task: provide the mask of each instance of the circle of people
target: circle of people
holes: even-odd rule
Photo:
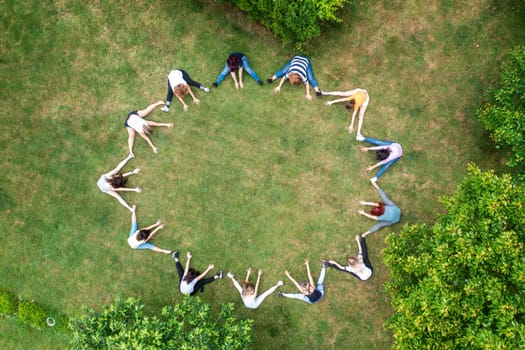
[[[312,100],[310,86],[314,89],[317,97],[334,96],[339,98],[324,103],[328,106],[341,102],[352,114],[348,130],[352,134],[356,115],[358,114],[356,141],[371,143],[373,147],[360,147],[361,152],[375,151],[378,163],[367,167],[368,171],[379,168],[375,176],[369,179],[382,201],[378,202],[359,201],[359,205],[371,207],[369,214],[361,209],[358,213],[378,222],[366,232],[355,236],[357,255],[348,257],[347,262],[343,265],[333,260],[323,260],[320,275],[315,284],[308,260],[305,261],[307,279],[299,283],[286,269],[285,274],[300,293],[287,293],[279,291],[275,294],[279,297],[297,299],[312,304],[319,302],[324,296],[324,282],[327,266],[350,274],[362,281],[370,279],[373,273],[372,265],[368,257],[365,236],[400,221],[401,210],[385,193],[377,184],[378,179],[404,154],[399,143],[366,137],[361,134],[364,116],[369,102],[368,92],[364,89],[358,88],[347,91],[321,91],[315,78],[311,62],[308,57],[296,55],[272,76],[266,80],[268,84],[280,79],[273,92],[278,93],[287,79],[293,85],[304,85],[307,99]],[[159,151],[150,138],[153,127],[165,127],[172,128],[174,124],[157,122],[146,119],[150,113],[160,106],[163,112],[169,112],[174,95],[181,104],[185,112],[189,107],[183,98],[189,94],[195,104],[201,103],[192,90],[192,86],[209,94],[210,89],[195,81],[183,69],[174,69],[168,73],[166,101],[159,101],[148,106],[144,109],[130,112],[124,122],[128,135],[129,155],[112,170],[102,175],[97,183],[100,190],[115,198],[131,212],[131,228],[128,239],[129,246],[134,249],[147,249],[157,252],[171,255],[175,263],[179,279],[179,291],[185,295],[193,295],[204,290],[205,285],[223,278],[222,270],[209,277],[205,277],[216,267],[210,263],[202,273],[189,266],[193,255],[187,251],[184,269],[179,258],[179,252],[160,248],[150,242],[154,235],[165,226],[160,220],[150,226],[139,228],[136,206],[130,206],[119,193],[130,191],[141,192],[141,188],[126,188],[125,183],[128,176],[140,173],[140,168],[125,173],[121,171],[129,161],[134,158],[133,145],[137,134],[147,142],[155,154]],[[279,281],[263,293],[258,295],[262,270],[258,270],[256,283],[249,282],[252,268],[248,268],[244,280],[240,283],[230,271],[226,274],[240,294],[244,305],[248,308],[255,309],[270,295],[283,285],[283,281]],[[212,85],[217,88],[230,72],[236,90],[244,88],[243,71],[246,71],[260,86],[265,84],[250,66],[248,59],[243,53],[235,52],[228,56],[225,67]]]

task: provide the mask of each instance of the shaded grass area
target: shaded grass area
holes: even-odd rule
[[[280,47],[271,34],[227,5],[204,1],[151,1],[138,4],[123,2],[5,2],[1,4],[0,18],[5,34],[0,39],[0,111],[0,143],[3,180],[0,189],[0,219],[7,235],[0,250],[0,283],[24,297],[77,316],[82,304],[95,308],[119,295],[141,297],[151,312],[181,299],[171,258],[148,252],[130,251],[126,244],[130,220],[128,212],[96,188],[95,181],[128,153],[122,123],[128,112],[165,97],[166,74],[173,67],[185,68],[195,79],[209,86],[222,68],[229,51],[244,51],[262,79],[271,76],[294,52],[287,47]],[[260,87],[246,75],[244,91],[235,91],[229,77],[208,95],[197,91],[202,103],[185,113],[175,104],[170,113],[153,112],[152,120],[175,122],[174,130],[156,130],[153,138],[161,152],[155,156],[141,139],[136,141],[136,157],[128,167],[140,166],[143,172],[130,180],[130,186],[142,186],[144,193],[124,195],[129,202],[139,204],[139,222],[146,225],[161,217],[167,226],[153,241],[161,247],[193,251],[195,267],[202,269],[210,262],[241,277],[248,266],[264,269],[262,289],[283,278],[285,268],[295,276],[305,276],[303,258],[309,258],[316,277],[323,257],[341,260],[355,251],[353,236],[374,224],[357,215],[358,199],[376,200],[365,166],[375,160],[357,151],[359,144],[345,131],[347,112],[340,106],[325,107],[319,100],[305,102],[303,90],[285,85],[279,96],[272,93],[273,85]],[[324,37],[307,47],[322,90],[341,90],[364,86],[371,94],[363,134],[398,141],[405,147],[405,156],[381,180],[380,186],[403,208],[403,223],[431,222],[439,212],[438,195],[451,194],[470,160],[485,168],[503,168],[504,161],[492,152],[473,114],[483,100],[483,90],[497,80],[497,69],[506,49],[523,40],[523,4],[516,2],[389,1],[381,4],[359,3],[341,13],[345,23],[326,29]],[[206,288],[204,299],[214,305],[234,300],[238,315],[255,319],[256,349],[345,348],[387,349],[391,339],[381,326],[392,312],[382,286],[389,275],[380,257],[387,229],[367,239],[376,276],[365,284],[330,269],[327,273],[325,301],[315,306],[270,297],[257,312],[244,309],[229,279]],[[46,332],[29,337],[34,332],[7,319],[0,319],[3,349],[66,348],[68,339]],[[292,288],[285,279],[284,291]]]

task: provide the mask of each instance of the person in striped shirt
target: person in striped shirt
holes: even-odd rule
[[[321,92],[318,86],[318,83],[314,75],[312,65],[309,59],[304,56],[296,55],[290,60],[270,78],[266,82],[271,83],[277,79],[281,78],[279,85],[273,90],[276,92],[280,92],[282,86],[286,80],[290,80],[291,85],[298,85],[302,83],[306,89],[306,98],[309,100],[313,99],[310,93],[310,85],[315,89],[317,97],[321,97]]]

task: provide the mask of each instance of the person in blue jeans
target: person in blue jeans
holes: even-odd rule
[[[136,207],[134,204],[132,208],[131,223],[131,228],[130,233],[128,239],[128,243],[132,249],[148,249],[160,253],[171,254],[171,250],[163,249],[156,246],[149,242],[152,237],[160,230],[164,228],[164,224],[159,220],[152,225],[139,229],[136,213]]]
[[[270,78],[266,80],[271,83],[275,80],[281,78],[279,85],[274,90],[274,92],[280,92],[282,86],[286,80],[290,80],[291,85],[298,85],[303,83],[306,89],[306,98],[309,100],[313,99],[310,93],[310,85],[314,88],[317,97],[321,97],[322,94],[317,81],[314,75],[312,65],[309,59],[304,56],[296,55],[290,60]]]
[[[226,64],[223,70],[219,75],[216,82],[212,83],[213,86],[216,87],[224,80],[226,76],[230,73],[235,85],[235,89],[243,88],[243,83],[242,78],[243,70],[245,70],[259,85],[263,85],[263,83],[254,70],[250,67],[249,62],[246,56],[242,53],[238,52],[234,52],[229,55],[226,61]],[[236,72],[238,72],[238,79],[237,81]]]
[[[361,205],[371,206],[372,208],[369,215],[363,210],[359,210],[359,214],[360,214],[374,220],[379,221],[374,226],[362,234],[361,237],[365,238],[368,234],[376,232],[384,227],[396,224],[400,221],[401,214],[401,210],[394,202],[390,200],[381,188],[377,185],[376,181],[371,180],[371,182],[381,198],[383,202],[370,202],[360,201]]]
[[[392,141],[386,141],[357,135],[360,136],[355,138],[359,141],[364,141],[375,145],[377,146],[371,147],[360,147],[361,152],[365,153],[371,150],[376,152],[376,158],[380,161],[373,165],[366,167],[369,172],[377,167],[380,167],[379,171],[376,173],[375,177],[371,178],[371,181],[375,182],[385,173],[387,169],[395,163],[403,154],[402,148],[400,144]]]
[[[309,265],[309,261],[306,259],[304,264],[306,265],[308,280],[299,283],[292,277],[288,271],[285,271],[285,275],[287,276],[300,292],[301,293],[284,293],[279,291],[277,295],[279,297],[284,297],[294,299],[301,300],[310,304],[314,304],[320,301],[324,295],[324,282],[326,271],[326,261],[323,261],[323,263],[319,279],[318,280],[317,285],[315,285],[312,277]]]

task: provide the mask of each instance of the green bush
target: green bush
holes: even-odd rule
[[[407,226],[398,234],[392,234],[387,237],[388,245],[385,251],[385,261],[390,269],[392,281],[387,285],[395,312],[386,325],[393,331],[394,349],[522,349],[525,336],[525,239],[525,185],[514,183],[510,175],[496,176],[493,171],[483,172],[471,164],[467,176],[460,185],[454,197],[442,199],[448,210],[434,226],[424,225]]]
[[[0,287],[0,314],[7,315],[9,316],[14,315],[17,310],[17,297],[12,293],[4,288]]]
[[[500,78],[499,88],[493,93],[492,100],[477,112],[477,117],[489,133],[497,148],[503,148],[512,150],[512,155],[506,164],[512,167],[525,167],[525,47],[519,45],[510,52],[510,62],[505,63],[502,67]]]
[[[197,297],[186,297],[181,304],[163,308],[161,316],[147,317],[143,311],[144,305],[137,299],[130,298],[124,301],[117,298],[113,304],[104,307],[102,312],[88,310],[84,316],[70,321],[70,327],[73,332],[72,344],[74,349],[166,349],[226,349],[230,350],[247,349],[252,340],[252,320],[237,320],[233,315],[233,303],[223,305],[218,317],[212,316],[209,304],[204,303]]]
[[[32,325],[38,328],[42,328],[46,326],[46,320],[48,316],[48,313],[45,308],[33,301],[29,301],[21,300],[18,304],[18,318],[23,322],[27,324]]]
[[[298,0],[294,1],[284,0],[229,0],[233,5],[246,12],[258,20],[280,38],[282,39],[284,44],[291,42],[295,44],[296,48],[300,49],[305,42],[320,35],[320,24],[323,22],[339,22],[343,21],[334,14],[350,0]]]

